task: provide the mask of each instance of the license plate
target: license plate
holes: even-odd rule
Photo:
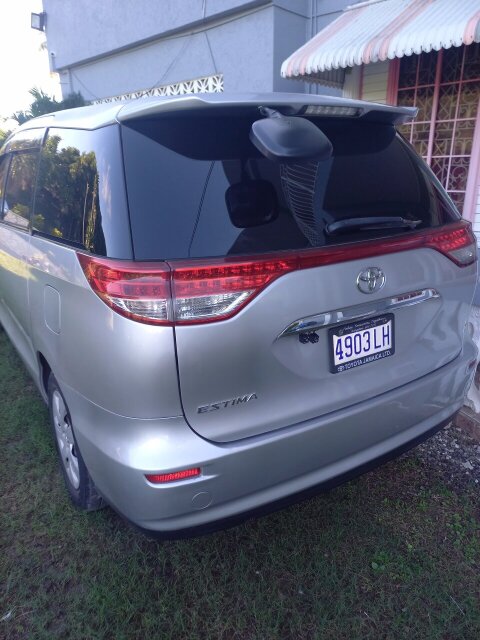
[[[329,330],[330,359],[330,372],[338,373],[380,360],[393,355],[395,350],[394,333],[394,314],[385,314],[385,315],[336,327]]]

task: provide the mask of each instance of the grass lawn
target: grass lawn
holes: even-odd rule
[[[128,638],[153,639],[183,638],[228,639],[325,638],[354,640],[367,638],[480,639],[480,505],[476,493],[459,495],[447,489],[439,473],[411,455],[318,498],[224,532],[188,541],[157,542],[144,538],[109,509],[92,514],[79,513],[70,505],[62,483],[47,422],[47,411],[4,334],[0,332],[0,639]]]

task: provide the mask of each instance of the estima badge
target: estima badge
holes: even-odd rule
[[[231,399],[219,402],[208,404],[210,405],[201,406],[197,408],[197,413],[203,413],[217,410],[229,407],[247,403],[254,399],[258,399],[257,393],[249,393],[249,394]]]
[[[373,293],[382,289],[386,281],[385,273],[380,268],[374,267],[370,267],[360,272],[357,278],[357,287],[362,293],[369,294]]]

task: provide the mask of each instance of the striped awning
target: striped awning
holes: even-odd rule
[[[341,15],[283,62],[280,75],[287,78],[314,76],[328,70],[351,67],[436,50],[480,42],[480,0],[372,0],[347,7]]]

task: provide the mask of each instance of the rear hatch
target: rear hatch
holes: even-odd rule
[[[389,122],[335,115],[309,118],[329,138],[334,151],[329,159],[281,162],[268,159],[249,141],[252,122],[260,117],[257,107],[189,111],[128,121],[121,125],[135,259],[139,261],[166,261],[171,271],[171,312],[175,329],[179,383],[184,413],[192,429],[209,440],[227,442],[261,434],[340,410],[415,380],[450,362],[459,354],[475,280],[474,238],[433,175]]]

